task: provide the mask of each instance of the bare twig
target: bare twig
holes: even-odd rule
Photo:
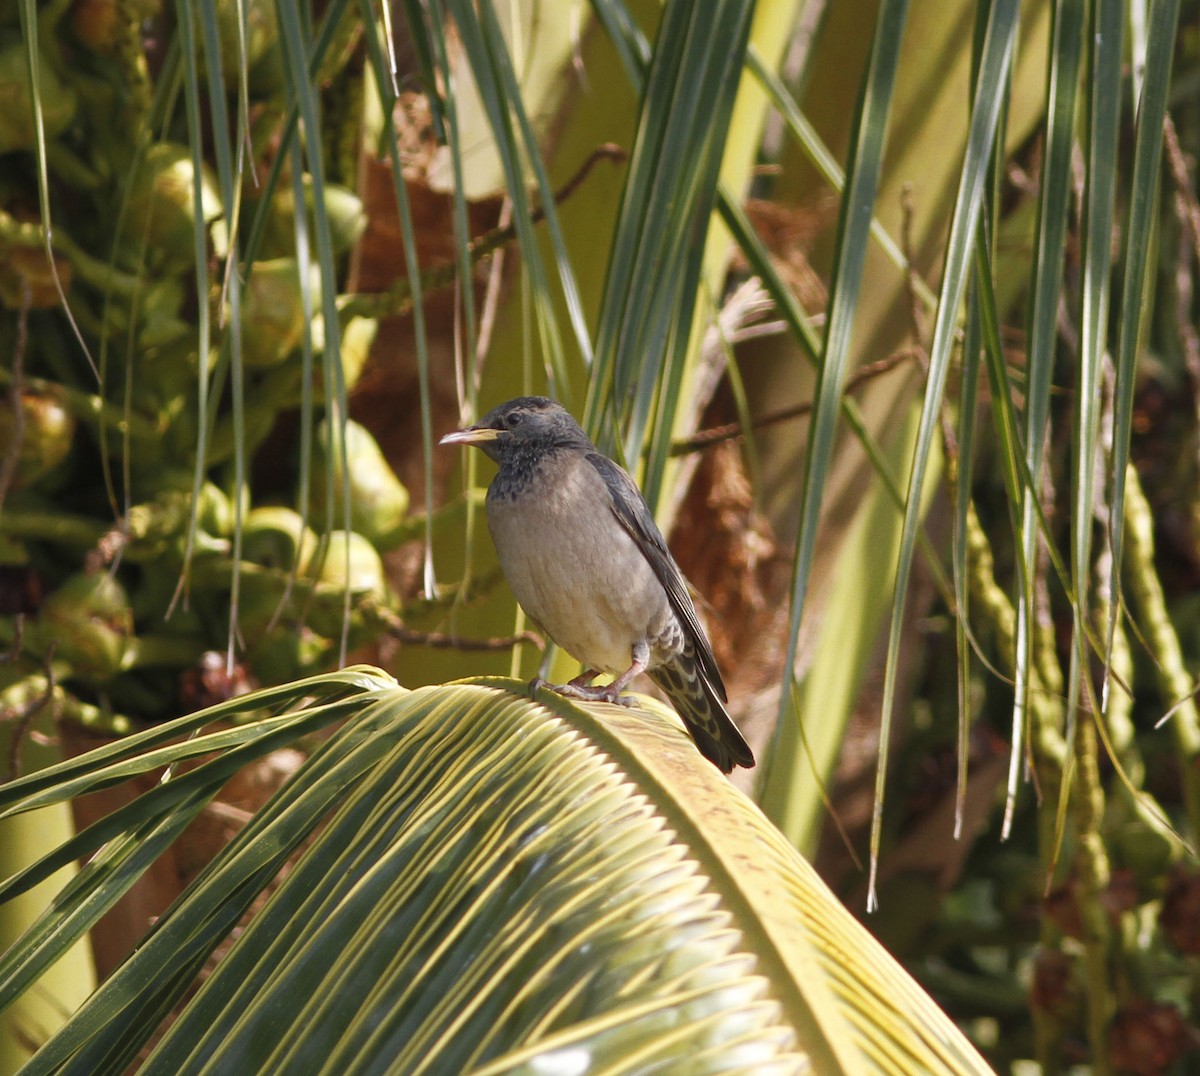
[[[1182,150],[1170,114],[1164,116],[1164,138],[1169,168],[1175,188],[1175,211],[1181,225],[1180,246],[1175,272],[1175,322],[1186,365],[1196,397],[1195,410],[1200,414],[1200,337],[1190,315],[1193,300],[1192,263],[1200,264],[1200,205],[1197,201],[1187,160]]]
[[[738,286],[726,300],[705,331],[686,409],[678,418],[676,429],[684,438],[697,435],[701,419],[725,373],[733,347],[744,339],[748,330],[762,328],[764,317],[774,309],[773,302],[757,277],[751,277]],[[672,525],[681,507],[699,464],[699,457],[684,460],[676,473],[665,509],[665,517],[668,527]],[[683,455],[672,447],[671,456]]]
[[[1164,140],[1169,168],[1182,207],[1181,220],[1190,235],[1193,245],[1193,252],[1200,263],[1200,205],[1194,192],[1188,163],[1180,145],[1170,114],[1166,113],[1163,120],[1164,132]]]
[[[918,275],[915,268],[912,231],[915,212],[912,182],[905,182],[900,193],[902,215],[901,236],[902,250],[906,264],[905,279],[906,290],[909,298],[910,318],[918,345],[924,346],[928,339],[925,310],[917,288]]]
[[[372,317],[400,316],[408,312],[414,303],[408,278],[402,277],[387,291],[354,294],[345,297],[340,306],[342,314]],[[575,191],[595,165],[600,160],[623,161],[627,156],[626,150],[614,144],[604,144],[593,151],[576,172],[554,195],[554,204],[560,204]],[[508,224],[491,229],[468,242],[467,248],[473,262],[477,262],[515,241],[517,234],[515,225]],[[422,291],[425,295],[454,286],[458,269],[457,259],[434,265],[421,272]],[[530,212],[530,221],[535,224],[543,220],[546,214],[546,206],[539,205]]]
[[[614,143],[604,143],[595,149],[583,162],[573,175],[553,195],[553,203],[558,206],[565,202],[584,181],[597,163],[604,160],[620,163],[627,159],[627,150]],[[505,246],[517,238],[516,225],[508,224],[491,229],[468,243],[468,249],[473,259],[485,256],[500,247]],[[539,223],[546,217],[546,206],[539,205],[530,211],[530,221],[535,224]]]
[[[1175,288],[1175,322],[1187,369],[1196,393],[1200,395],[1200,336],[1191,316],[1191,308],[1193,299],[1192,260],[1186,235],[1181,235],[1174,274]],[[1184,197],[1178,192],[1175,197],[1176,213],[1184,223],[1188,211]],[[1200,396],[1198,396],[1196,411],[1200,412]],[[1186,223],[1183,232],[1187,231]]]
[[[474,356],[472,356],[472,396],[476,395],[482,382],[485,357],[489,351],[502,292],[505,258],[505,248],[500,248],[494,255],[489,271],[479,322],[479,327]],[[502,227],[510,228],[513,208],[511,199],[506,198],[501,210],[500,223]]]
[[[670,454],[674,457],[702,451],[720,443],[741,438],[745,433],[740,423],[729,423],[700,431],[692,437],[673,442]],[[862,367],[846,382],[845,391],[852,392],[871,380],[889,372],[903,363],[923,356],[924,352],[920,348],[909,347],[900,350],[885,358]],[[810,400],[800,404],[768,413],[754,420],[753,428],[757,430],[805,416],[812,411],[814,405]]]

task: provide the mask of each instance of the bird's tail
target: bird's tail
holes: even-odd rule
[[[737,765],[749,768],[755,765],[753,754],[726,710],[722,691],[710,681],[692,655],[686,651],[676,659],[649,672],[650,678],[667,694],[702,754],[723,772],[728,773]]]

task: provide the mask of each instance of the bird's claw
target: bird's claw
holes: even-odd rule
[[[588,701],[611,703],[629,708],[636,707],[638,701],[630,696],[623,696],[610,685],[594,687],[573,682],[562,684],[555,684],[538,677],[530,683],[531,694],[536,692],[539,688],[545,688],[563,696]]]

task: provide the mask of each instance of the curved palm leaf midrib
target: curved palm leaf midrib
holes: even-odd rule
[[[931,1072],[945,1064],[949,1071],[988,1071],[986,1066],[926,995],[906,983],[898,1000],[894,980],[899,965],[849,916],[813,871],[749,800],[734,790],[712,767],[688,765],[696,751],[684,733],[673,725],[653,729],[642,715],[611,706],[577,706],[553,696],[545,704],[578,727],[588,713],[586,733],[607,747],[614,726],[638,748],[631,756],[628,744],[621,743],[621,768],[646,794],[689,853],[743,934],[746,951],[752,952],[810,1052],[829,1051],[822,1064],[858,1071],[867,1039],[860,1036],[861,1056],[848,1052],[853,1036],[831,991],[842,976],[848,976],[872,1021],[885,1013],[899,1023],[910,1006],[922,1012],[930,1024],[924,1034],[900,1034],[888,1040],[894,1047],[912,1051]],[[850,976],[845,965],[855,960],[858,970]],[[872,970],[864,980],[861,968]]]

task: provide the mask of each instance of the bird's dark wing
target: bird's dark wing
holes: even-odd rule
[[[586,457],[604,481],[609,493],[614,514],[639,547],[666,591],[672,609],[691,644],[695,658],[703,673],[723,702],[728,697],[708,639],[699,621],[684,578],[634,481],[623,468],[599,452],[589,452]]]

